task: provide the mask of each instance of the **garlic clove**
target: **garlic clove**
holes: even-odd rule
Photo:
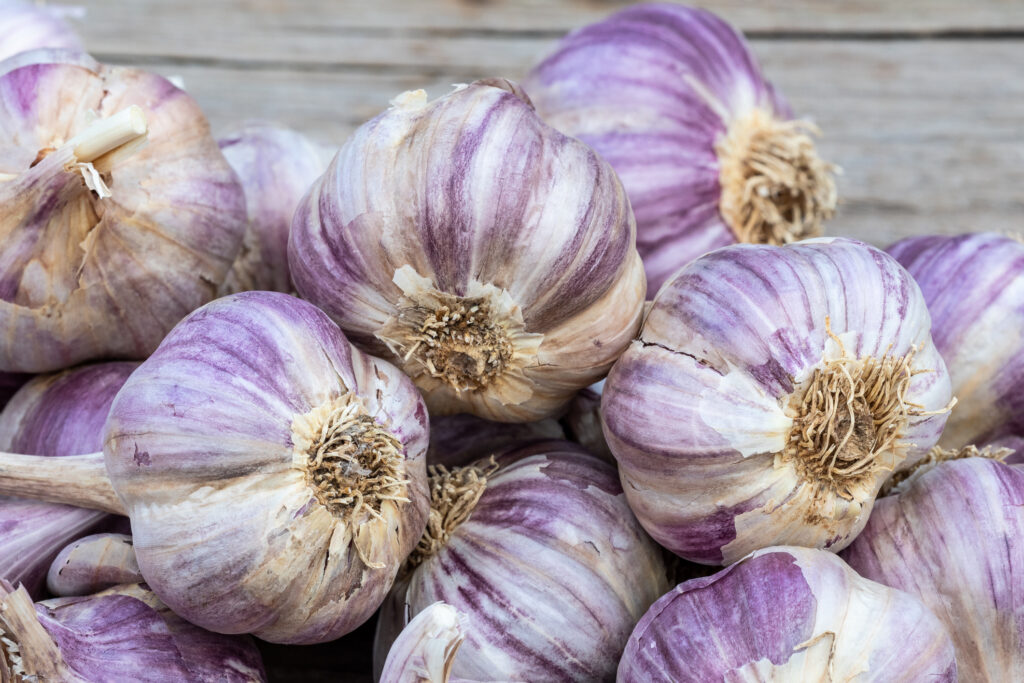
[[[52,594],[61,597],[86,595],[102,591],[121,584],[142,583],[144,579],[139,571],[131,537],[125,534],[105,533],[84,537],[69,544],[55,558],[47,573],[47,587]]]

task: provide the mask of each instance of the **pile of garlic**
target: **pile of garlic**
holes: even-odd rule
[[[380,682],[449,681],[1024,680],[1024,477],[1015,464],[1024,457],[1024,242],[994,234],[913,237],[885,251],[847,238],[820,236],[836,205],[835,167],[814,149],[815,126],[797,118],[764,76],[740,34],[707,10],[641,3],[571,34],[522,81],[485,77],[430,101],[423,91],[404,92],[328,157],[316,142],[266,122],[242,122],[216,140],[197,103],[174,83],[143,70],[98,64],[54,13],[12,0],[0,9],[0,426],[0,681],[262,681],[303,662],[305,650],[264,646],[328,643]]]

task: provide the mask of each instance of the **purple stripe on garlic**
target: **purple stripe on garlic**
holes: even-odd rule
[[[655,540],[686,559],[711,564],[729,564],[759,548],[780,543],[841,550],[865,525],[876,493],[892,471],[923,458],[938,439],[951,404],[949,378],[929,335],[929,314],[915,281],[886,253],[848,239],[818,239],[784,247],[741,245],[720,249],[693,262],[662,288],[638,337],[616,364],[603,387],[602,414],[608,444],[617,460],[630,506]]]
[[[863,578],[832,553],[799,547],[773,547],[756,552],[712,576],[684,582],[653,604],[635,628],[618,668],[618,683],[702,683],[709,681],[849,681],[887,683],[894,681],[957,681],[958,668],[949,634],[941,622],[917,598]]]
[[[105,533],[84,537],[69,544],[55,558],[47,573],[47,587],[52,594],[62,597],[86,595],[102,591],[121,584],[142,583],[144,579],[139,571],[131,536],[117,533]]]
[[[589,148],[542,123],[518,85],[498,79],[458,87],[448,95],[428,102],[422,90],[398,96],[389,110],[357,129],[298,208],[290,236],[289,259],[297,291],[331,315],[356,344],[395,360],[418,384],[433,414],[468,412],[497,421],[524,422],[557,414],[577,390],[601,377],[638,328],[645,289],[642,267],[634,245],[634,223],[624,191],[612,169]]]
[[[935,464],[917,473],[892,495],[879,499],[866,528],[842,555],[863,576],[910,593],[924,602],[949,629],[955,647],[960,679],[964,683],[1024,680],[1024,544],[1024,471],[989,459],[974,457]]]
[[[590,145],[610,163],[622,179],[637,219],[637,244],[647,272],[649,291],[653,294],[679,268],[710,250],[738,242],[781,244],[822,234],[822,222],[832,216],[837,201],[831,166],[818,158],[812,139],[818,130],[810,123],[793,120],[789,107],[763,76],[755,58],[740,33],[709,11],[673,4],[642,3],[569,34],[548,57],[533,70],[523,85],[548,123]]]
[[[0,61],[22,52],[39,48],[64,48],[78,50],[82,49],[81,41],[72,29],[63,19],[61,8],[43,6],[26,0],[0,0]]]

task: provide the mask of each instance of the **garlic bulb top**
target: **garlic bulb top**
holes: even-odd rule
[[[119,533],[103,533],[83,537],[66,546],[53,561],[47,573],[47,587],[52,594],[63,597],[85,595],[102,591],[118,585],[144,582],[136,560],[131,536]]]
[[[455,656],[465,637],[467,622],[466,616],[450,605],[439,601],[429,606],[415,616],[401,632],[390,648],[379,679],[379,683],[448,683]]]
[[[686,581],[653,604],[631,635],[618,669],[618,683],[737,681],[847,681],[868,682],[956,681],[958,670],[950,637],[942,623],[917,598],[861,577],[835,555],[824,551],[795,547],[777,547],[760,550],[712,576]]]
[[[923,601],[948,628],[955,646],[961,682],[1024,681],[1024,541],[1024,471],[989,459],[975,457],[939,463],[914,474],[892,495],[879,499],[866,528],[842,555],[853,568],[868,578],[908,592]]]
[[[238,175],[245,192],[248,223],[241,250],[220,290],[221,295],[249,290],[292,291],[287,259],[288,234],[295,209],[303,195],[323,172],[327,164],[326,151],[297,131],[260,121],[246,121],[218,138],[218,144],[226,159]]]
[[[453,677],[472,680],[573,681],[611,680],[627,635],[648,606],[670,586],[661,550],[649,539],[630,512],[613,468],[566,441],[547,441],[506,450],[495,458],[462,468],[431,467],[431,510],[426,532],[409,560],[405,573],[382,608],[375,647],[375,665],[379,668],[408,615],[414,616],[439,600],[466,614],[465,638],[451,669]]]
[[[570,33],[523,83],[545,121],[591,146],[617,170],[627,191],[637,220],[637,245],[647,270],[648,290],[653,294],[679,268],[707,251],[737,242],[782,244],[822,234],[822,223],[832,216],[837,201],[832,166],[819,159],[811,138],[818,130],[809,123],[794,120],[789,107],[763,76],[755,58],[740,33],[709,11],[673,4],[642,3],[623,10],[602,21]]]
[[[208,123],[192,98],[162,77],[135,69],[99,65],[85,57],[52,50],[14,69],[0,64],[0,202],[4,206],[0,230],[0,371],[44,372],[100,357],[142,358],[152,351],[175,322],[214,296],[240,246],[245,224],[244,198],[240,184],[209,133]]]
[[[82,46],[78,36],[63,19],[59,8],[41,6],[26,0],[0,0],[0,60],[28,50],[40,48],[63,48],[81,50]]]
[[[145,586],[125,585],[92,596],[52,599],[34,605],[23,588],[15,589],[5,581],[0,583],[0,681],[59,681],[63,683],[100,683],[131,680],[140,682],[188,681],[198,683],[254,682],[267,680],[260,656],[252,639],[245,636],[227,636],[205,631],[183,620],[166,607]]]
[[[608,445],[617,459],[629,503],[647,530],[661,544],[685,558],[709,564],[730,564],[754,550],[778,543],[841,550],[865,525],[876,493],[894,469],[922,459],[938,439],[948,412],[950,385],[945,366],[929,337],[929,314],[918,287],[908,273],[883,252],[853,240],[821,238],[783,247],[744,245],[723,248],[694,261],[661,289],[638,337],[615,365],[604,386],[602,413]]]
[[[625,193],[612,169],[588,147],[542,123],[519,86],[503,80],[479,81],[428,103],[422,90],[398,96],[390,109],[356,130],[297,209],[289,244],[289,259],[296,290],[334,318],[355,343],[394,360],[418,384],[433,415],[467,412],[496,421],[532,421],[556,414],[577,390],[603,375],[638,329],[645,287],[641,263],[635,249],[635,226]]]
[[[416,545],[425,525],[428,503],[424,457],[427,444],[427,414],[414,385],[394,366],[353,349],[334,323],[312,305],[278,292],[245,292],[213,301],[183,320],[129,379],[112,406],[105,433],[106,470],[131,519],[137,563],[148,585],[174,611],[195,624],[218,632],[251,633],[277,643],[312,643],[336,639],[369,618],[384,598],[403,560]]]
[[[917,279],[931,313],[933,338],[949,369],[954,393],[959,399],[940,441],[944,447],[957,448],[1014,433],[1024,433],[1024,242],[994,232],[951,236],[924,236],[905,239],[887,250]]]

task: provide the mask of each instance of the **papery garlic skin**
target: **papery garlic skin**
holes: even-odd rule
[[[923,457],[939,438],[951,399],[946,367],[930,339],[928,311],[915,281],[886,253],[853,240],[821,238],[783,247],[744,245],[723,248],[694,261],[662,288],[638,337],[613,368],[605,384],[601,408],[606,439],[616,459],[630,505],[654,540],[686,559],[709,564],[729,564],[759,548],[779,543],[841,550],[855,537],[867,520],[875,495],[893,468],[906,467]],[[819,463],[820,451],[790,453],[791,441],[804,433],[805,420],[830,413],[815,409],[807,394],[815,377],[826,376],[842,390],[867,366],[866,357],[875,367],[889,365],[892,381],[878,383],[879,394],[890,403],[849,403],[843,393],[829,421],[817,431],[833,430],[832,446],[842,445],[842,461]],[[897,432],[874,432],[882,413],[895,417],[888,425]],[[840,463],[853,474],[840,474]]]
[[[56,457],[91,453],[101,449],[104,423],[115,396],[138,363],[116,362],[85,366],[55,374],[36,376],[24,385],[0,414],[0,451]],[[39,596],[44,586],[49,565],[66,544],[82,536],[122,524],[117,518],[105,513],[71,506],[0,497],[0,578],[24,585],[32,596]]]
[[[961,682],[1010,681],[1024,680],[1024,594],[1021,590],[1024,571],[1024,471],[986,458],[969,458],[936,464],[916,474],[899,488],[897,494],[879,499],[867,527],[841,556],[865,577],[911,593],[925,603],[948,628],[955,646]]]
[[[565,438],[565,434],[558,421],[550,419],[526,423],[496,423],[468,414],[451,415],[431,418],[430,429],[430,443],[427,455],[428,464],[449,467],[459,467],[472,464],[476,461],[507,449],[511,446],[530,442]]]
[[[465,639],[452,666],[452,677],[471,680],[574,681],[610,680],[628,634],[645,609],[669,586],[661,551],[646,535],[629,510],[612,467],[565,441],[548,441],[509,450],[496,458],[497,472],[484,468],[486,486],[466,519],[447,532],[435,550],[398,583],[382,608],[375,647],[375,667],[381,665],[407,614],[413,616],[440,600],[466,615]]]
[[[0,0],[0,61],[19,53],[39,48],[64,48],[78,50],[82,49],[81,41],[72,29],[63,19],[58,8],[41,6],[35,3],[24,0]]]
[[[585,145],[543,124],[519,86],[499,79],[474,83],[428,103],[422,91],[402,94],[387,111],[357,129],[297,209],[289,244],[290,268],[298,292],[327,312],[356,344],[392,359],[414,378],[433,414],[468,412],[493,421],[531,422],[560,412],[576,390],[600,378],[637,331],[645,289],[642,265],[634,247],[634,223],[626,196],[612,169]]]
[[[60,597],[81,596],[103,591],[118,585],[144,582],[137,563],[130,534],[105,533],[88,536],[74,541],[61,550],[50,566],[47,575],[47,587],[52,594]]]
[[[861,577],[835,555],[821,550],[793,547],[772,547],[754,553],[710,577],[691,580],[677,586],[651,606],[630,637],[618,669],[618,683],[737,681],[845,681],[868,682],[957,681],[958,668],[948,632],[919,599]]]
[[[220,136],[217,143],[228,162],[238,175],[245,192],[248,223],[241,250],[219,291],[223,295],[249,290],[265,290],[291,293],[292,287],[287,258],[288,234],[295,209],[302,197],[327,166],[328,157],[325,150],[297,131],[262,121],[246,121]]]
[[[641,3],[570,33],[529,75],[523,84],[545,121],[591,146],[616,169],[626,189],[637,221],[637,247],[644,261],[651,298],[676,270],[708,251],[738,242],[781,244],[822,234],[822,221],[832,216],[837,201],[831,167],[818,159],[811,140],[815,127],[795,120],[787,103],[764,77],[756,59],[740,32],[709,11],[675,4]],[[748,177],[756,165],[770,182],[755,186]],[[759,219],[751,221],[750,208]]]
[[[228,636],[207,632],[183,620],[168,609],[147,588],[137,585],[123,585],[95,595],[49,600],[33,605],[24,589],[15,590],[9,583],[0,582],[0,631],[5,637],[0,642],[0,678],[18,680],[58,681],[72,683],[96,683],[132,680],[141,682],[186,681],[200,683],[265,681],[266,677],[258,650],[250,637]]]
[[[953,236],[927,236],[907,238],[887,249],[917,280],[931,312],[933,338],[949,369],[954,393],[959,401],[939,442],[946,448],[955,448],[991,440],[1004,435],[1024,433],[1024,242],[991,232]]]
[[[464,638],[467,627],[466,617],[455,608],[443,602],[436,602],[417,614],[402,631],[391,647],[379,679],[380,683],[448,683],[454,659]]]
[[[105,458],[108,475],[130,514],[138,566],[153,591],[181,617],[216,632],[253,634],[276,643],[312,643],[336,639],[367,620],[387,594],[400,565],[422,535],[428,507],[424,458],[427,445],[427,411],[414,386],[396,367],[353,349],[335,324],[312,305],[281,293],[245,292],[214,301],[184,319],[131,377],[112,407],[105,430]],[[346,497],[344,485],[363,497],[348,504],[329,502]],[[347,450],[346,439],[374,442],[363,450]],[[329,463],[351,455],[353,470]],[[320,470],[309,463],[319,452],[327,454]],[[375,458],[391,469],[382,469],[368,459]]]
[[[243,189],[209,132],[209,126],[194,99],[162,77],[135,69],[99,65],[85,57],[56,50],[15,57],[18,69],[0,64],[0,197],[5,209],[0,221],[0,332],[0,370],[34,372],[57,370],[92,358],[144,358],[183,316],[214,297],[240,247],[246,223]],[[74,141],[103,122],[134,110],[145,131],[120,147],[94,158]]]

